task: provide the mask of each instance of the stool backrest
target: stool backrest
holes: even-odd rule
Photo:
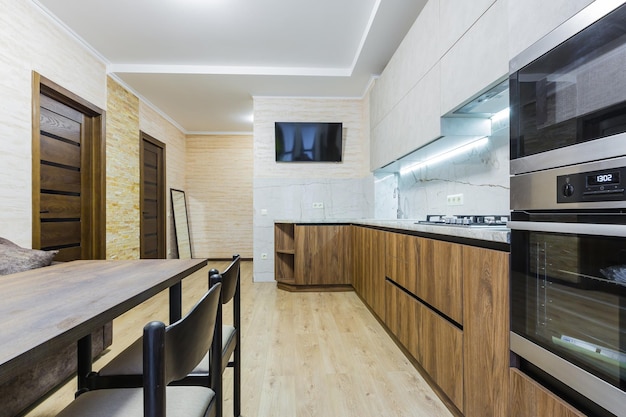
[[[166,344],[165,359],[166,378],[168,383],[185,377],[197,366],[210,349],[213,339],[216,323],[220,294],[222,285],[211,288],[182,319],[166,327],[165,344]]]
[[[223,304],[227,304],[234,297],[237,290],[239,280],[240,276],[240,256],[238,255],[233,256],[233,260],[225,270],[221,272],[222,292],[221,299]]]

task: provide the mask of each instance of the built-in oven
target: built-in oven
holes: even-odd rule
[[[626,156],[607,160],[517,175],[511,178],[511,241],[511,350],[529,362],[598,405],[616,415],[626,414]]]
[[[515,174],[553,167],[555,163],[565,165],[612,157],[626,151],[626,42],[626,6],[623,1],[597,1],[516,57],[510,63],[510,93],[511,173]],[[602,143],[599,147],[593,146],[594,142]]]
[[[626,6],[624,1],[596,1],[511,61],[510,67],[511,145],[510,151],[511,233],[511,349],[521,368],[547,384],[594,416],[626,416],[626,23]]]

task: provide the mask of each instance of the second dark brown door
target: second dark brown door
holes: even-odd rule
[[[141,237],[140,250],[141,259],[166,258],[165,217],[165,145],[159,141],[142,132],[141,137],[141,220],[140,231]]]

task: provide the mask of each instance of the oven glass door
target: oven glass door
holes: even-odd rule
[[[622,6],[510,76],[511,107],[511,158],[515,159],[626,132],[626,35],[626,6]]]
[[[511,321],[512,331],[619,388],[626,389],[626,333],[624,327],[626,319],[626,237],[607,236],[586,234],[587,225],[563,223],[529,223],[526,231],[512,228],[511,237]],[[604,224],[605,230],[616,226]]]

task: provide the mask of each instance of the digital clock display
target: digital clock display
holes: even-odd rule
[[[591,175],[587,175],[587,185],[589,186],[612,185],[620,183],[620,171],[614,172],[608,172],[596,173]]]

